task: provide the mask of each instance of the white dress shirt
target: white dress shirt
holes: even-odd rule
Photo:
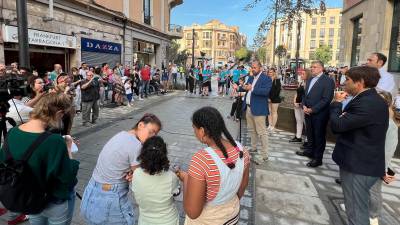
[[[322,75],[324,73],[320,73],[320,74],[312,78],[312,79],[309,86],[307,94],[309,93],[314,85]]]
[[[393,75],[389,73],[383,68],[383,67],[379,69],[379,72],[381,77],[376,87],[378,91],[381,90],[391,93],[393,97],[397,96],[396,84],[395,83]]]
[[[250,105],[251,95],[252,91],[253,91],[257,81],[258,81],[258,79],[260,76],[262,72],[260,72],[256,77],[255,75],[253,82],[252,81],[252,86],[251,90],[248,91],[246,98],[246,104],[249,105]]]

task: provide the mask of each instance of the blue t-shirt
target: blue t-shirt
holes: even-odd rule
[[[206,69],[207,70],[203,70],[202,77],[203,75],[203,81],[207,81],[211,76],[211,71]]]
[[[237,83],[239,80],[241,73],[241,71],[237,69],[235,69],[234,71],[233,69],[233,74],[232,78],[233,82]]]
[[[194,70],[193,68],[193,73],[196,79],[199,80],[199,69],[195,68]]]
[[[227,71],[221,71],[219,74],[220,82],[225,82],[225,80],[227,75]]]
[[[243,77],[247,75],[248,74],[247,70],[244,69],[240,71],[241,75],[241,77]]]

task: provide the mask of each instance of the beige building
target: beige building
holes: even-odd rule
[[[48,1],[39,0],[30,0],[27,5],[30,48],[30,64],[41,72],[51,70],[54,63],[60,63],[67,72],[72,66],[79,66],[81,62],[86,62],[90,65],[97,66],[105,62],[112,66],[119,62],[130,65],[136,62],[141,64],[146,63],[160,66],[166,63],[167,49],[172,39],[181,38],[183,33],[180,27],[170,24],[171,9],[183,3],[183,0],[59,0]],[[8,64],[18,60],[18,46],[16,12],[16,0],[5,0],[0,2],[0,10],[2,33],[2,40],[0,44],[0,62]],[[54,2],[52,9],[49,2]]]
[[[183,30],[183,38],[179,41],[180,47],[180,51],[186,50],[190,55],[187,63],[191,63],[190,60],[192,52],[193,34],[194,29],[194,55],[196,59],[201,58],[200,52],[206,53],[205,58],[206,58],[211,60],[210,64],[216,67],[224,65],[230,60],[234,60],[235,51],[239,49],[243,45],[246,40],[244,36],[239,33],[239,27],[226,25],[217,20],[212,20],[204,25],[194,24],[189,27],[185,27]]]
[[[323,15],[316,14],[311,16],[305,13],[302,13],[302,24],[300,32],[300,49],[299,54],[301,59],[304,59],[307,63],[311,60],[317,48],[323,45],[327,45],[331,48],[332,54],[332,58],[328,64],[332,66],[338,65],[339,61],[339,52],[341,17],[341,8],[328,8]],[[283,45],[287,50],[286,58],[281,60],[281,64],[285,63],[287,59],[294,59],[296,55],[297,29],[297,24],[295,21],[290,28],[287,19],[282,18],[277,20],[276,42],[276,46]],[[272,64],[274,51],[273,49],[274,31],[274,27],[273,24],[268,32],[265,42],[265,46],[267,50],[267,57],[266,55],[267,64]],[[275,64],[278,64],[278,57],[276,56]]]
[[[400,0],[345,0],[343,2],[344,8],[342,14],[343,25],[342,40],[340,48],[342,53],[340,59],[341,64],[353,66],[360,65],[366,62],[367,57],[374,52],[380,52],[384,54],[388,57],[388,61],[385,66],[390,73],[395,74],[398,82],[400,78]]]

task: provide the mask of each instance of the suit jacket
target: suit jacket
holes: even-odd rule
[[[268,104],[269,94],[272,86],[272,82],[271,78],[264,73],[261,73],[251,93],[250,104],[252,115],[257,116],[265,116],[269,115],[269,111]],[[247,92],[244,98],[243,105],[243,110],[246,110],[247,106],[246,102],[246,98],[248,94],[248,92]],[[254,80],[254,76],[250,76],[246,84],[252,84]]]
[[[326,74],[322,74],[315,83],[309,91],[312,78],[308,79],[306,83],[306,88],[305,95],[303,99],[303,105],[307,107],[312,109],[312,115],[322,114],[326,114],[328,117],[329,110],[329,106],[333,98],[335,86],[335,84],[332,79],[330,79]]]
[[[361,93],[348,103],[342,113],[342,103],[335,102],[331,104],[330,117],[332,131],[338,135],[332,158],[338,164],[340,168],[350,172],[367,176],[380,177],[385,174],[385,144],[386,132],[388,128],[389,116],[388,107],[382,97],[376,91],[374,87]]]

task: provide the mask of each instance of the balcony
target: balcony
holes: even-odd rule
[[[183,30],[182,26],[173,24],[169,24],[168,29],[168,34],[174,39],[181,39],[183,36]]]

